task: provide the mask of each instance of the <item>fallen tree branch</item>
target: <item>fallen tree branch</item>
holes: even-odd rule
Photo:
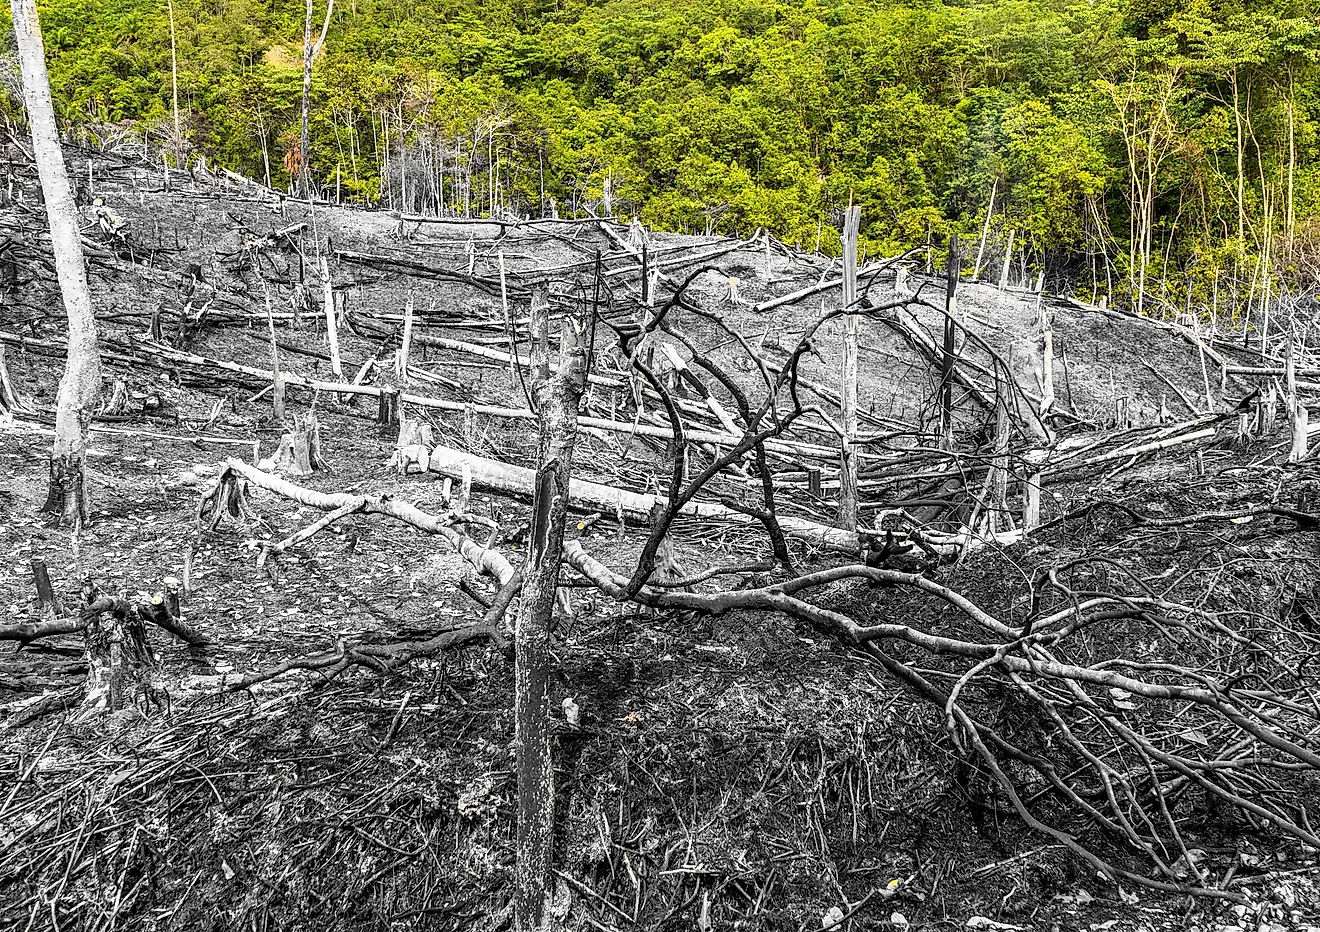
[[[384,494],[372,496],[353,496],[342,493],[325,493],[303,487],[266,473],[240,460],[231,459],[226,461],[214,487],[203,496],[198,512],[200,519],[210,519],[213,526],[222,518],[225,510],[220,507],[224,487],[240,478],[253,485],[312,508],[333,513],[340,517],[355,511],[386,515],[427,533],[443,537],[465,559],[481,572],[491,576],[505,586],[514,575],[515,569],[501,553],[482,546],[450,526],[461,521],[478,523],[482,520],[452,511],[440,516],[428,514],[412,504]],[[290,545],[291,538],[270,547],[277,552]],[[313,524],[316,531],[330,522]]]
[[[480,457],[450,448],[438,446],[431,452],[429,470],[461,480],[466,468],[474,485],[504,494],[528,498],[534,493],[534,470]],[[575,509],[622,514],[640,524],[649,523],[652,509],[664,500],[659,496],[644,494],[575,478],[571,481],[570,504]],[[829,551],[856,553],[859,548],[860,535],[802,519],[780,516],[778,520],[787,536]],[[742,525],[751,525],[754,519],[723,505],[706,502],[690,501],[679,510],[679,516],[729,521]]]

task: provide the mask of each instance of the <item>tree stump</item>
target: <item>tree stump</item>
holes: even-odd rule
[[[282,473],[293,476],[310,476],[315,470],[325,467],[321,454],[321,444],[318,421],[314,410],[301,417],[295,414],[293,418],[293,429],[283,434],[279,446],[274,454],[260,463],[257,467],[266,471]]]
[[[412,472],[426,473],[429,468],[430,451],[434,445],[433,432],[429,423],[405,416],[401,420],[398,443],[388,465],[402,475]]]
[[[399,425],[399,408],[400,392],[396,386],[387,383],[382,385],[379,397],[378,422],[379,436],[384,439],[397,432]]]
[[[41,511],[70,527],[81,528],[87,523],[89,497],[85,477],[85,465],[83,456],[76,454],[58,456],[52,455],[49,461],[50,484],[47,498]]]
[[[41,619],[45,621],[53,621],[62,616],[64,612],[54,591],[46,563],[42,560],[34,558],[30,561],[30,565],[37,593]]]
[[[93,582],[84,585],[82,614],[85,620],[84,636],[88,666],[84,699],[78,718],[85,719],[103,712],[115,712],[135,705],[140,697],[149,703],[159,703],[159,691],[151,681],[157,664],[147,639],[146,626],[141,616],[126,599],[103,596]]]
[[[106,415],[118,416],[128,413],[130,398],[126,383],[121,379],[116,379],[114,383],[110,398],[103,408],[102,413]]]

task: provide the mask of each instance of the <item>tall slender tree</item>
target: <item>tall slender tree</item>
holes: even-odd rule
[[[838,525],[845,530],[855,531],[858,519],[858,469],[855,445],[858,432],[857,396],[858,380],[858,317],[855,306],[857,299],[857,253],[861,208],[850,205],[845,211],[842,233],[843,255],[843,298],[845,310],[843,342],[844,346],[840,383],[842,432],[840,458],[840,496]]]
[[[301,126],[299,156],[299,179],[301,196],[309,199],[312,197],[309,162],[309,119],[310,97],[313,62],[324,46],[333,10],[334,0],[327,0],[325,18],[319,38],[313,45],[312,36],[312,24],[313,0],[306,0],[304,40],[303,84],[301,102]]]
[[[64,161],[53,108],[43,45],[35,0],[10,0],[23,82],[23,95],[33,142],[33,150],[46,207],[57,277],[68,321],[68,348],[66,366],[57,394],[56,434],[50,459],[50,490],[43,509],[78,529],[85,522],[87,513],[87,488],[85,480],[86,439],[100,397],[101,379],[97,333],[80,236],[78,215]]]

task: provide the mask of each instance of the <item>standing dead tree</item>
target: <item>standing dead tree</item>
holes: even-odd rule
[[[573,452],[577,434],[577,408],[588,379],[586,322],[583,316],[570,316],[562,321],[558,373],[551,377],[549,354],[549,290],[542,284],[533,291],[531,324],[534,397],[539,415],[539,452],[527,559],[523,567],[523,596],[515,628],[515,728],[518,795],[517,856],[515,875],[515,929],[525,932],[550,928],[545,899],[551,864],[554,803],[554,770],[550,744],[551,616],[554,607],[568,506]]]
[[[327,0],[325,19],[319,38],[313,44],[312,37],[313,0],[306,0],[304,31],[303,64],[303,77],[301,99],[301,126],[298,158],[299,181],[300,195],[310,201],[313,197],[309,161],[310,131],[309,124],[312,71],[314,60],[324,47],[333,10],[333,0]]]
[[[68,320],[68,357],[57,395],[56,434],[50,460],[50,490],[43,510],[79,529],[87,520],[87,490],[85,472],[87,434],[100,397],[101,376],[96,327],[80,234],[78,214],[67,173],[52,104],[43,43],[35,0],[10,0],[23,80],[24,100],[32,135],[35,159],[46,204],[57,276]]]
[[[844,349],[840,386],[842,435],[841,439],[839,525],[846,530],[856,529],[858,515],[858,475],[855,445],[858,428],[857,406],[858,358],[858,321],[853,306],[857,300],[857,245],[860,221],[860,207],[850,207],[846,209],[843,230],[843,303],[848,312],[844,318]]]

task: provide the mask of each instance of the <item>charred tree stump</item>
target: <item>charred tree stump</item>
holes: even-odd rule
[[[430,424],[404,415],[401,419],[399,437],[395,451],[390,460],[388,465],[402,475],[412,472],[426,473],[429,469],[430,450],[434,444],[433,433]]]
[[[245,526],[251,523],[254,516],[250,501],[246,483],[238,476],[231,471],[226,470],[217,481],[214,487],[204,495],[199,503],[197,514],[197,526],[199,530],[204,522],[209,530],[214,531],[225,518],[235,519]]]
[[[53,621],[65,614],[53,588],[46,563],[42,560],[34,558],[30,561],[30,565],[36,589],[39,608],[42,621],[47,622]]]
[[[126,600],[102,595],[93,583],[84,586],[84,605],[82,611],[88,668],[84,698],[79,718],[88,718],[101,712],[116,712],[136,704],[138,698],[145,695],[149,701],[155,700],[158,692],[151,682],[155,661],[147,640],[146,627],[142,618]]]
[[[387,383],[382,385],[380,394],[377,419],[379,435],[383,440],[393,435],[397,437],[399,427],[399,411],[400,391],[396,385]]]
[[[283,434],[279,446],[274,454],[260,464],[260,468],[299,477],[310,475],[316,470],[325,467],[321,454],[321,443],[319,431],[319,423],[314,410],[303,416],[293,415],[293,429]]]
[[[87,524],[89,496],[87,487],[83,458],[75,454],[50,457],[49,464],[50,485],[47,498],[41,511],[70,526],[79,529]]]

